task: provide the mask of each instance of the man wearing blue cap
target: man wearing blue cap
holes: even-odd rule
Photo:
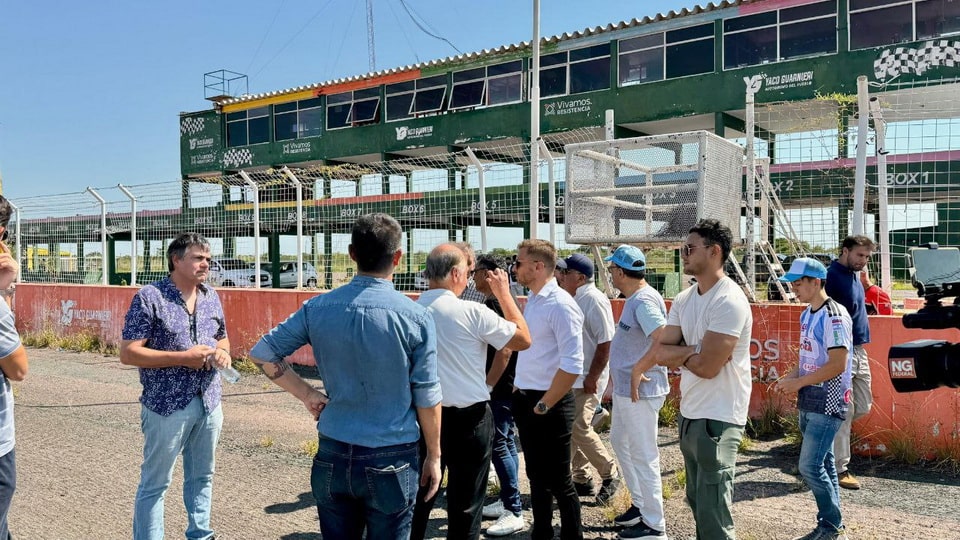
[[[797,258],[789,270],[780,280],[791,284],[798,300],[809,304],[800,317],[799,366],[777,382],[777,389],[784,393],[798,393],[799,426],[803,437],[798,469],[814,496],[818,508],[816,528],[808,534],[795,540],[827,540],[846,539],[840,508],[840,490],[833,449],[834,438],[849,411],[851,399],[851,365],[853,345],[852,322],[847,310],[838,302],[828,297],[823,287],[828,271],[819,261],[811,258]]]
[[[572,435],[572,477],[579,496],[590,496],[594,494],[592,480],[586,471],[588,463],[596,469],[601,479],[601,486],[595,497],[598,504],[607,504],[619,488],[620,478],[615,468],[615,463],[598,435],[592,428],[591,423],[609,376],[609,352],[614,333],[614,324],[611,303],[607,296],[594,285],[594,262],[582,253],[576,253],[562,260],[558,260],[556,276],[560,287],[572,296],[583,313],[583,346],[584,360],[583,371],[574,384],[575,414]]]
[[[612,264],[608,268],[614,284],[627,298],[610,347],[610,362],[613,385],[614,412],[611,431],[611,440],[625,481],[631,497],[631,506],[614,520],[617,525],[628,527],[619,534],[622,539],[666,539],[658,445],[658,414],[670,389],[665,367],[656,365],[656,344],[666,323],[666,306],[660,294],[645,282],[645,255],[635,246],[621,245],[606,261]]]

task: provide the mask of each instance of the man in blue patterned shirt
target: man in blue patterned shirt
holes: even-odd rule
[[[262,337],[249,353],[267,377],[299,399],[318,422],[318,450],[311,470],[311,484],[318,511],[321,532],[324,539],[361,539],[366,528],[366,539],[409,539],[419,476],[425,500],[432,498],[440,483],[440,413],[441,391],[437,371],[437,339],[434,321],[428,310],[395,290],[391,279],[401,256],[402,228],[391,216],[379,213],[360,216],[352,228],[349,255],[357,263],[357,274],[350,283],[306,301],[294,314]],[[310,343],[326,396],[292,370],[285,358]],[[420,461],[418,445],[422,430],[426,455]]]
[[[213,539],[210,518],[215,451],[222,423],[220,375],[212,368],[225,368],[231,365],[230,347],[221,302],[212,287],[205,285],[211,259],[209,242],[197,233],[183,233],[173,240],[167,251],[169,276],[142,288],[134,297],[126,316],[122,336],[120,359],[123,364],[137,366],[143,388],[141,399],[141,425],[144,436],[144,458],[134,507],[133,536],[135,540],[162,540],[164,536],[164,495],[171,481],[174,466],[178,456],[183,455],[184,480],[183,494],[188,520],[186,539]]]
[[[814,258],[797,258],[781,281],[790,282],[799,301],[810,304],[800,316],[800,334],[799,367],[778,380],[777,387],[782,393],[798,393],[799,428],[803,436],[799,462],[799,470],[804,480],[811,489],[818,507],[817,526],[812,532],[795,540],[846,540],[840,508],[840,489],[833,451],[834,438],[849,410],[851,399],[851,366],[853,343],[851,319],[846,309],[838,302],[828,297],[824,289],[827,269]]]

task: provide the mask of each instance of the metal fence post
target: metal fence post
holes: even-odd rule
[[[138,260],[137,235],[137,199],[126,187],[118,183],[117,187],[122,192],[131,200],[131,216],[130,220],[131,240],[131,286],[136,286],[137,282],[137,264]]]
[[[101,238],[101,267],[102,277],[101,282],[104,286],[109,285],[109,278],[107,268],[107,250],[106,211],[106,201],[93,187],[87,187],[85,191],[89,193],[100,203],[101,209],[101,224],[100,228]]]

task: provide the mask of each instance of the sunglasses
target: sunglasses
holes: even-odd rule
[[[8,230],[4,229],[2,233],[0,233],[0,241],[5,241],[8,239],[9,235],[9,234]]]
[[[696,249],[701,249],[699,248],[706,249],[712,246],[706,246],[708,245],[701,246],[693,245],[689,244],[685,244],[680,247],[680,252],[682,256],[689,256],[690,253]]]

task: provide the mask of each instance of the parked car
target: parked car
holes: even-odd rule
[[[296,288],[297,284],[297,262],[284,262],[279,264],[279,274],[277,283],[279,288]],[[314,266],[310,263],[304,262],[302,265],[302,271],[303,275],[302,280],[303,285],[307,287],[314,288],[318,286],[318,274]],[[272,273],[272,267],[267,266],[265,271]]]
[[[208,280],[213,286],[224,287],[256,287],[256,274],[252,264],[239,259],[228,258],[211,260]],[[265,267],[261,267],[260,278],[260,287],[266,288],[271,286],[271,278]]]

